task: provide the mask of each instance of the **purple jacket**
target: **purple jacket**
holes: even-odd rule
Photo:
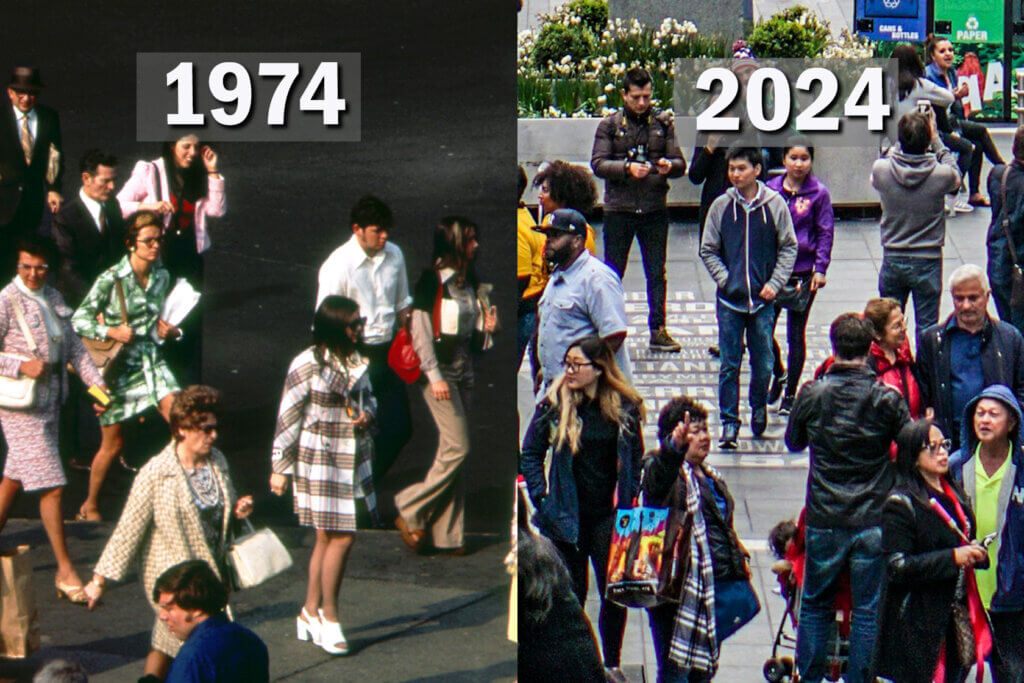
[[[768,181],[766,185],[780,194],[786,202],[791,215],[798,243],[798,253],[792,274],[805,274],[815,272],[825,275],[830,263],[834,232],[834,216],[829,190],[812,175],[807,176],[800,190],[795,195],[783,188],[784,176],[780,175]]]

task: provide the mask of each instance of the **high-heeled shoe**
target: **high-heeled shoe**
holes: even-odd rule
[[[319,612],[321,625],[319,646],[326,652],[333,655],[346,655],[349,651],[348,645],[339,622],[332,622],[324,619],[322,608]]]
[[[74,604],[87,604],[89,600],[82,584],[76,585],[78,586],[63,583],[59,578],[55,578],[55,587],[58,594],[58,598],[63,598]]]
[[[321,620],[318,617],[309,615],[303,606],[300,616],[296,617],[297,635],[298,640],[304,642],[311,641],[318,646],[320,643]]]

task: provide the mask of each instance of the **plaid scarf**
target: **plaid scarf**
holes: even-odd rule
[[[686,510],[693,520],[690,542],[690,561],[675,621],[675,625],[668,658],[680,667],[714,674],[717,669],[719,649],[715,627],[714,594],[714,575],[704,519],[701,511],[698,489],[690,465],[684,464],[681,473],[686,485]]]

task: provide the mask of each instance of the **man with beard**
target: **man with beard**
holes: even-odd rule
[[[627,332],[624,299],[621,281],[613,270],[586,251],[587,222],[581,213],[571,209],[559,209],[552,214],[550,223],[533,228],[547,236],[543,255],[552,267],[550,277],[540,300],[536,342],[534,346],[539,356],[540,372],[535,379],[535,387],[546,389],[563,370],[562,365],[565,353],[572,343],[586,336],[595,334],[607,340],[616,351],[616,361],[625,374],[630,378],[628,357],[623,343]]]

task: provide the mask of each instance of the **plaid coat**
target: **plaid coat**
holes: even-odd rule
[[[196,559],[205,560],[221,579],[226,558],[214,556],[206,541],[183,468],[179,462],[172,442],[140,469],[134,481],[121,516],[94,570],[97,574],[114,581],[123,581],[140,557],[143,584],[147,600],[151,599],[156,580],[165,570],[183,561]],[[226,458],[215,448],[209,458],[224,504],[221,547],[228,548],[229,524],[236,500],[236,494],[230,479]],[[181,644],[158,619],[152,637],[152,648],[175,657]]]
[[[356,531],[355,498],[363,497],[372,514],[375,509],[371,462],[373,443],[370,433],[354,429],[353,422],[361,410],[375,415],[376,407],[367,370],[367,360],[356,354],[342,361],[332,356],[328,362],[320,363],[318,349],[310,346],[292,361],[285,383],[272,449],[272,469],[274,473],[291,475],[293,480],[294,509],[302,525],[330,531]]]

